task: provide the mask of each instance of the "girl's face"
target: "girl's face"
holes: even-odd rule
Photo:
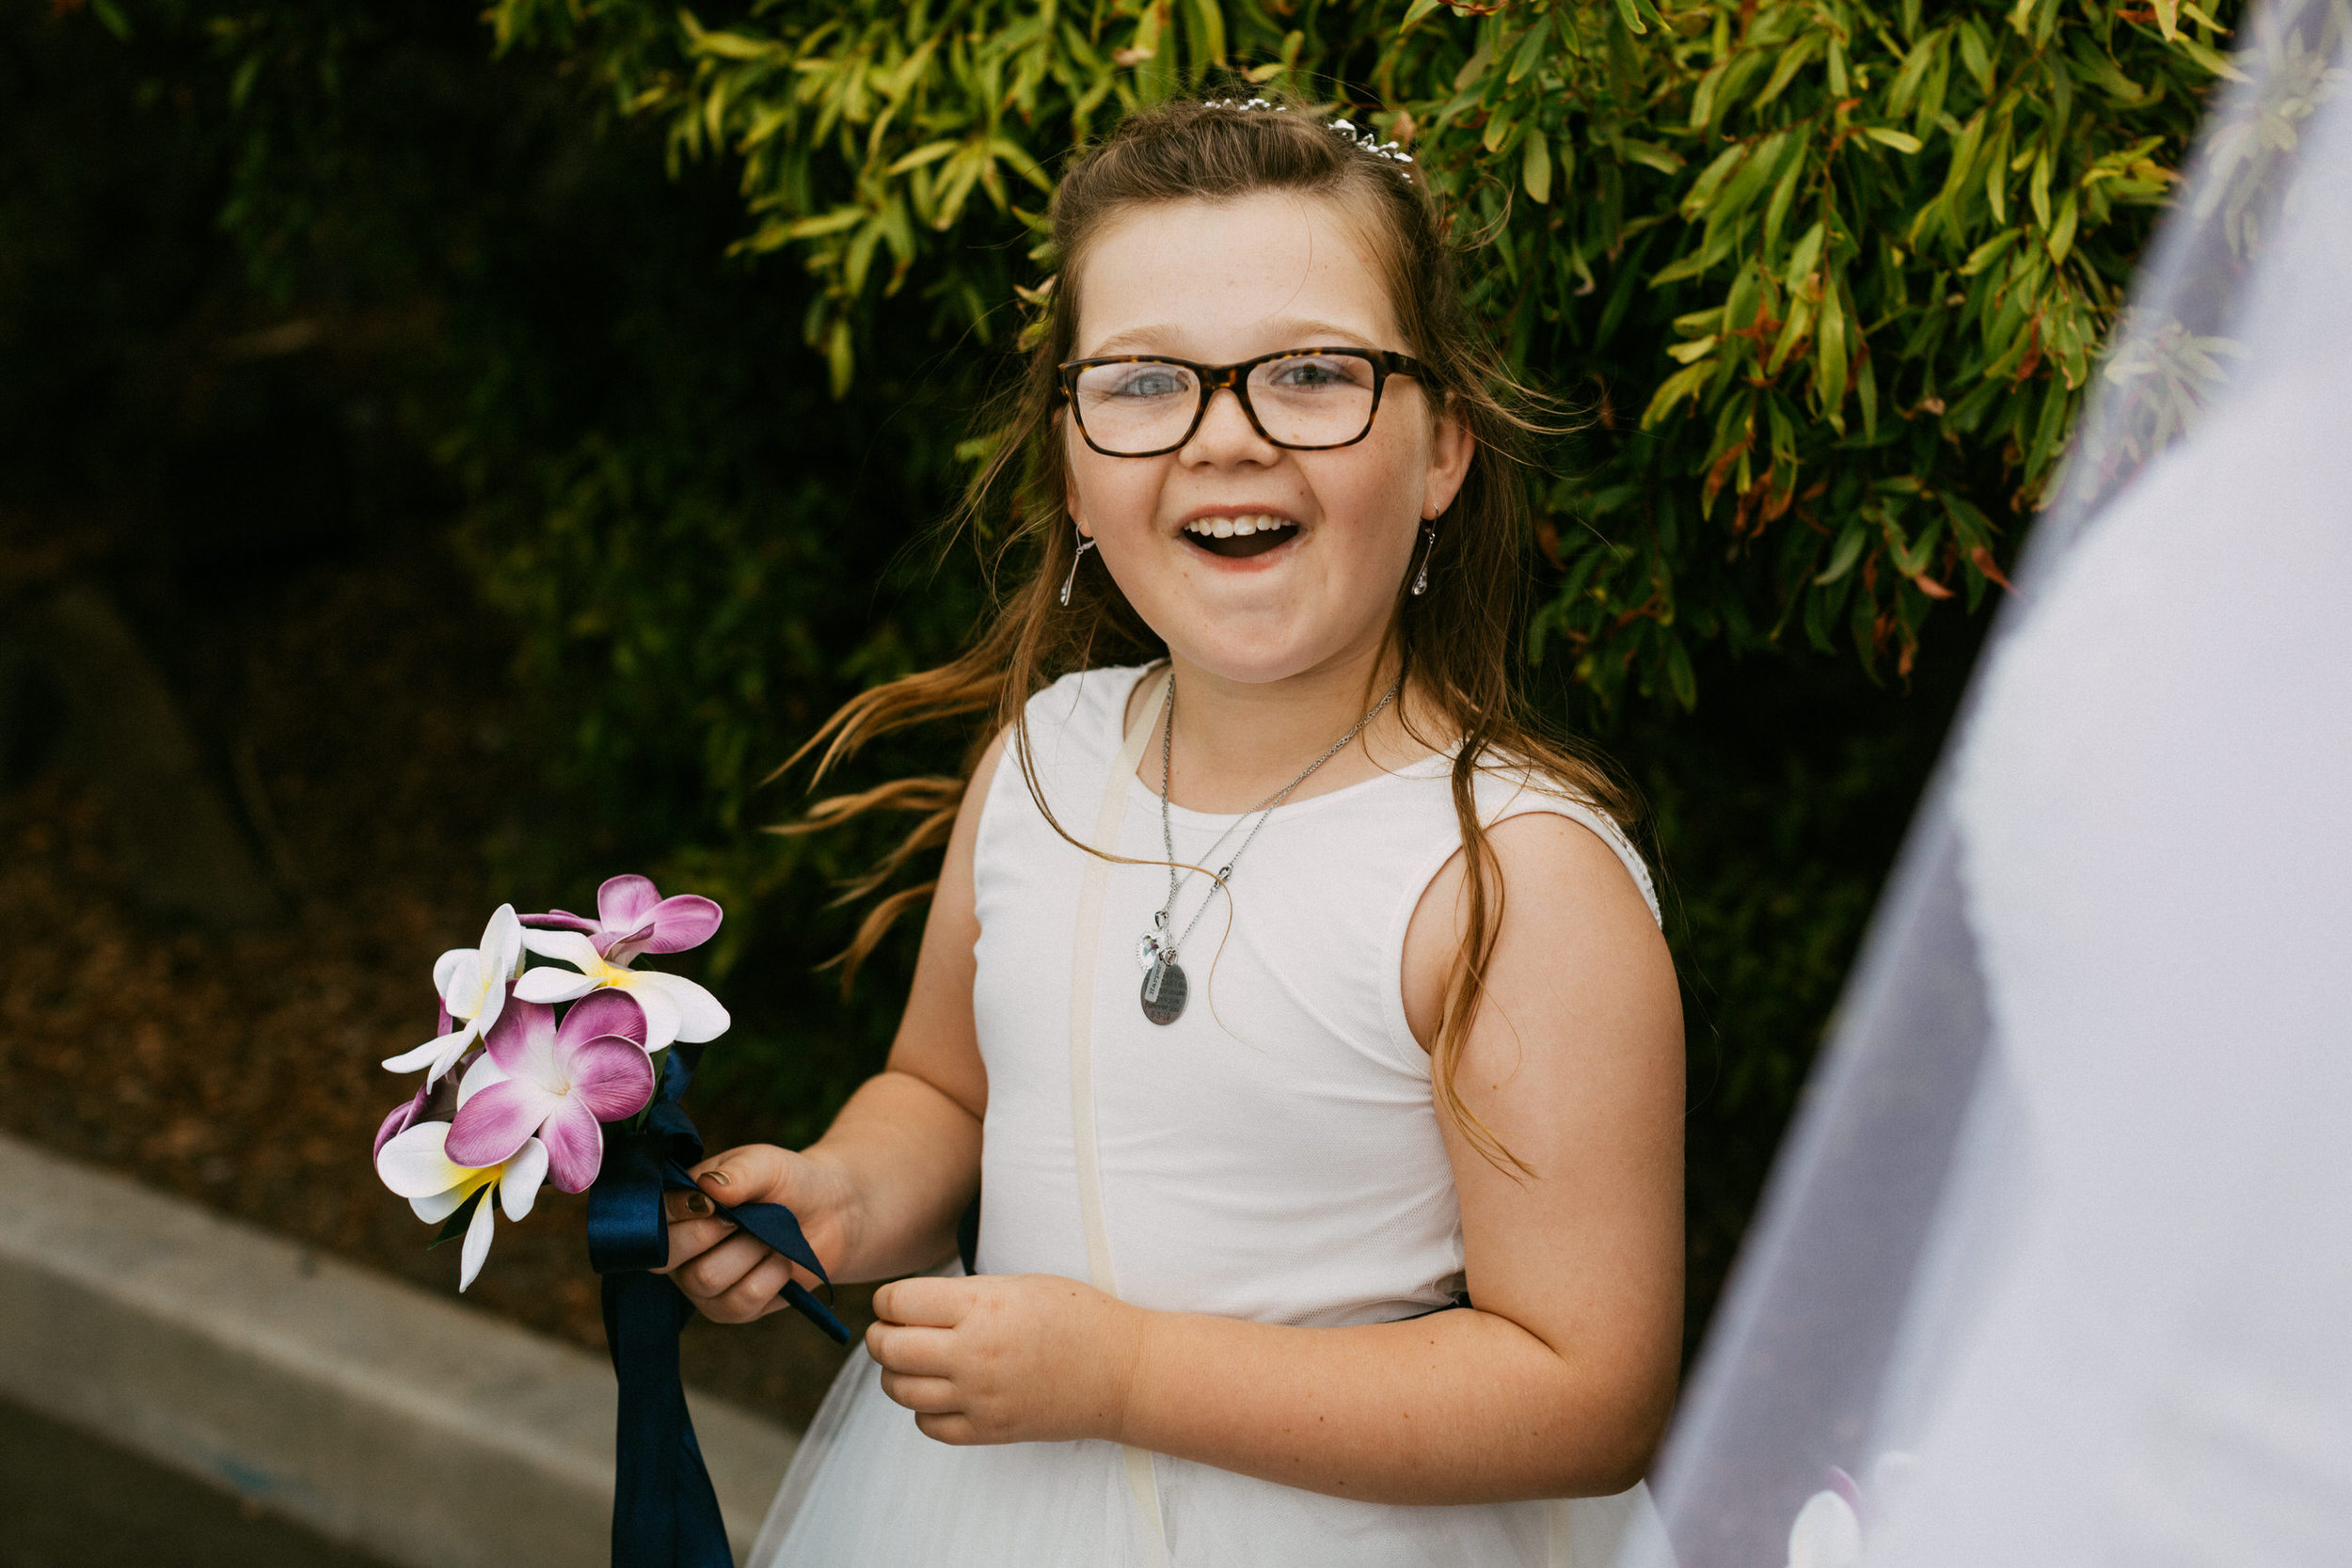
[[[1060,417],[1073,518],[1097,542],[1104,563],[1140,616],[1183,660],[1234,682],[1260,683],[1346,665],[1377,650],[1429,520],[1449,506],[1468,469],[1472,441],[1414,378],[1390,376],[1369,435],[1353,446],[1305,451],[1276,447],[1256,433],[1231,391],[1218,391],[1187,444],[1160,457],[1108,456],[1089,448],[1066,409]],[[1149,354],[1218,366],[1292,348],[1340,347],[1408,352],[1376,266],[1343,208],[1325,199],[1266,191],[1227,202],[1190,201],[1141,208],[1113,219],[1094,239],[1083,263],[1074,358]],[[1253,531],[1216,537],[1216,527],[1249,519]]]

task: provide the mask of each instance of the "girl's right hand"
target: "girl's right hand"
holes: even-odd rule
[[[846,1255],[846,1227],[853,1196],[847,1179],[828,1162],[770,1145],[750,1145],[727,1150],[693,1167],[701,1194],[672,1190],[663,1196],[672,1250],[664,1270],[705,1317],[719,1323],[746,1323],[783,1307],[782,1291],[788,1280],[814,1287],[818,1279],[713,1212],[711,1198],[731,1206],[765,1201],[784,1204],[793,1212],[817,1256],[835,1268]]]

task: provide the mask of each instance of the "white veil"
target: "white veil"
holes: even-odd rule
[[[2146,264],[2054,505],[2043,516],[1874,924],[1655,1479],[1673,1555],[1684,1568],[1994,1565],[2352,1562],[2352,93],[2338,94],[2352,21],[2345,0],[2276,0],[2249,14],[2181,198]],[[1669,1561],[1655,1539],[1628,1545],[1622,1568]]]

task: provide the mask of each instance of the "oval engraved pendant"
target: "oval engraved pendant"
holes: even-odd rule
[[[1184,972],[1180,964],[1164,961],[1156,964],[1143,979],[1140,995],[1141,1007],[1146,1019],[1157,1025],[1166,1025],[1175,1021],[1184,1011],[1188,997],[1188,985]]]

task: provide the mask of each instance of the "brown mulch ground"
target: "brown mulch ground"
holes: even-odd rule
[[[474,942],[493,899],[484,882],[485,847],[496,834],[528,831],[502,802],[525,786],[499,628],[469,606],[453,567],[424,555],[321,569],[176,637],[172,673],[207,738],[245,759],[244,814],[266,820],[264,851],[301,912],[281,928],[226,934],[156,928],[136,912],[93,792],[61,761],[0,797],[0,907],[9,911],[8,961],[0,966],[0,1127],[433,1290],[454,1292],[456,1247],[424,1250],[431,1232],[374,1180],[369,1149],[377,1122],[405,1090],[377,1062],[429,1037],[435,1021],[429,967],[438,951]],[[602,1352],[597,1290],[580,1238],[586,1199],[546,1190],[526,1223],[501,1226],[489,1261],[466,1302]],[[689,1381],[800,1427],[814,1411],[840,1356],[813,1328],[787,1312],[743,1328],[691,1324],[682,1347]],[[867,1292],[844,1290],[845,1317],[862,1328]]]

